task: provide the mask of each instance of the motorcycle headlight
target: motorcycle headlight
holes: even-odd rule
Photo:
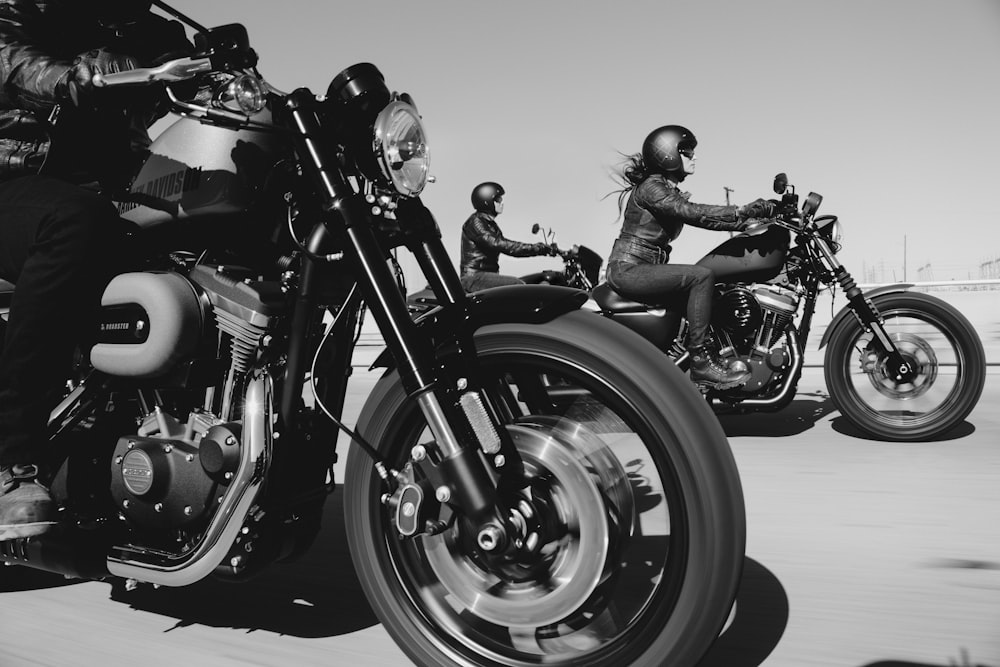
[[[427,184],[430,158],[426,135],[419,116],[415,108],[406,102],[396,100],[387,105],[377,116],[374,126],[374,148],[382,173],[399,193],[405,196],[417,196]]]
[[[255,75],[243,74],[234,77],[216,93],[215,104],[231,111],[244,113],[248,115],[252,115],[262,110],[266,105],[266,93],[264,85]]]

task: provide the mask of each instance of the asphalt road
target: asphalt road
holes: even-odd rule
[[[778,414],[720,417],[739,463],[748,509],[747,559],[734,622],[703,663],[706,667],[1000,667],[1000,409],[1000,369],[991,366],[984,396],[970,417],[941,442],[913,444],[883,443],[862,438],[832,409],[819,368],[807,368],[794,404]],[[136,667],[211,667],[313,665],[397,666],[410,664],[376,620],[359,589],[344,542],[339,491],[330,498],[324,531],[314,548],[298,562],[276,566],[254,581],[239,585],[208,581],[182,589],[142,587],[130,593],[107,582],[80,582],[17,567],[0,571],[0,667]],[[345,416],[352,422],[374,379],[358,368]]]

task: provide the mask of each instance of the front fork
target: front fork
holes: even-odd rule
[[[455,381],[455,370],[439,366],[433,342],[421,334],[410,316],[405,299],[388,264],[387,255],[374,230],[372,205],[360,194],[356,193],[340,168],[338,156],[332,153],[316,110],[316,99],[304,88],[287,97],[286,109],[295,131],[298,156],[307,163],[322,196],[327,228],[345,243],[345,258],[354,264],[362,294],[395,361],[405,390],[421,409],[435,442],[436,500],[450,503],[485,531],[505,525],[505,512],[497,506],[497,480],[481,453],[495,446],[490,440],[490,430],[497,439],[496,418],[484,408],[475,387],[461,386],[472,373],[461,372]],[[423,233],[420,241],[408,242],[445,311],[459,324],[466,307],[466,297],[437,233]],[[423,495],[419,488],[408,494],[405,482],[393,495],[402,509],[397,514],[397,525],[402,534],[414,534],[422,528],[415,520],[421,516],[417,495]],[[436,228],[429,213],[418,200],[404,200],[397,212],[405,227]],[[462,353],[458,361],[468,367],[474,356],[470,331],[463,325],[452,330],[467,332],[456,339]],[[384,477],[391,486],[397,482],[391,477]],[[467,444],[479,439],[478,447]]]
[[[856,284],[853,278],[821,239],[816,245],[833,276],[844,291],[853,313],[864,330],[872,333],[877,344],[885,355],[887,362],[885,366],[891,378],[898,383],[910,382],[916,371],[902,355],[886,331],[883,318],[872,301],[864,296],[863,292]]]

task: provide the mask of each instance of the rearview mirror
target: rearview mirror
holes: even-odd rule
[[[540,229],[540,225],[538,223],[534,223],[532,226],[531,231],[532,234],[536,234],[538,233]]]
[[[777,194],[784,194],[788,186],[788,179],[786,174],[782,172],[777,174],[774,179],[773,186],[773,191]]]

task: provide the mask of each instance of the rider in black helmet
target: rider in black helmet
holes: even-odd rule
[[[687,346],[691,358],[690,377],[700,385],[722,388],[734,387],[746,381],[748,374],[745,364],[724,365],[707,339],[715,278],[711,270],[697,265],[669,264],[671,245],[686,224],[719,231],[741,231],[747,227],[747,220],[774,216],[775,206],[762,198],[741,207],[700,204],[689,202],[690,194],[680,191],[678,184],[695,171],[695,149],[697,140],[691,131],[679,125],[666,125],[653,130],[643,142],[641,153],[630,156],[621,174],[624,187],[619,191],[619,210],[624,218],[622,229],[609,257],[606,279],[619,293],[640,301],[657,302],[667,293],[684,292],[688,294],[686,315],[688,323]]]
[[[524,243],[508,239],[503,236],[495,219],[503,210],[504,187],[495,182],[484,182],[474,188],[471,195],[471,201],[475,211],[463,224],[461,242],[461,281],[465,290],[470,292],[492,287],[524,283],[520,279],[499,273],[499,254],[520,257],[555,254],[555,249],[544,243]]]

